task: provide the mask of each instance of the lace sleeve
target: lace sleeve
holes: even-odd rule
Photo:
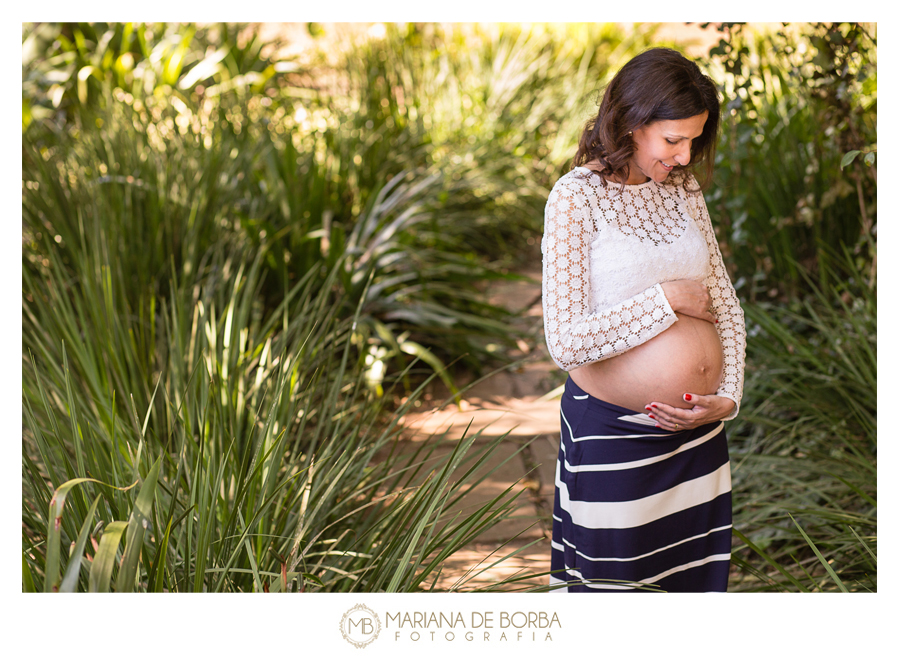
[[[661,287],[657,284],[609,308],[591,314],[589,267],[590,246],[595,230],[591,213],[582,188],[574,181],[566,181],[556,185],[550,195],[545,210],[545,224],[541,247],[543,256],[542,293],[546,341],[550,355],[558,366],[566,371],[620,354],[649,340],[676,322],[677,318],[667,301]]]
[[[723,349],[724,357],[724,369],[722,382],[716,394],[733,400],[736,406],[732,413],[722,420],[732,420],[738,415],[743,388],[746,345],[746,331],[743,311],[733,286],[727,273],[703,195],[699,193],[689,195],[689,206],[698,227],[706,240],[710,259],[709,273],[705,282],[711,298],[712,311],[718,320],[717,329]],[[688,183],[693,188],[699,187],[693,178]]]

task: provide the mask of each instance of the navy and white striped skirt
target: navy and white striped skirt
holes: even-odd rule
[[[561,592],[600,592],[652,590],[674,592],[725,591],[729,574],[732,524],[730,468],[724,424],[720,421],[689,430],[670,432],[656,428],[653,419],[590,396],[568,378],[561,404],[561,441],[556,470],[556,491],[554,504],[550,586]]]

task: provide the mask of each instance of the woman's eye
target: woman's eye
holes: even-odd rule
[[[666,140],[669,144],[674,145],[678,142],[674,140],[672,140],[667,138]]]

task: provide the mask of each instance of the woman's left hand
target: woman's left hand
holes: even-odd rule
[[[733,400],[717,395],[701,395],[686,393],[683,397],[686,402],[690,402],[695,405],[689,409],[678,408],[659,402],[651,402],[645,408],[650,417],[656,420],[656,427],[669,431],[677,431],[695,428],[699,426],[720,420],[730,414],[736,405]]]

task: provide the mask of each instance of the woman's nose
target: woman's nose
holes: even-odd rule
[[[690,148],[690,143],[686,142],[683,142],[674,158],[677,163],[682,166],[687,166],[690,162],[691,157]]]

